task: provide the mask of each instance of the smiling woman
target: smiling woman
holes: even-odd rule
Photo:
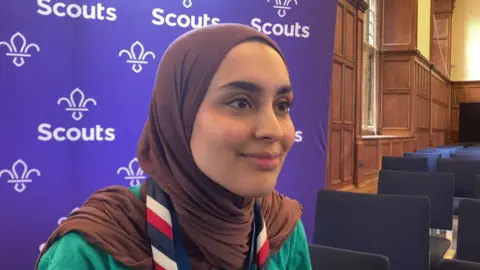
[[[130,188],[108,187],[93,194],[85,204],[60,225],[47,242],[37,266],[40,270],[71,269],[73,265],[77,269],[196,269],[307,270],[311,269],[306,236],[301,219],[302,207],[298,202],[278,193],[274,189],[285,159],[295,140],[295,131],[289,112],[293,97],[288,70],[279,48],[270,38],[248,26],[233,24],[222,24],[197,29],[180,36],[165,52],[158,70],[148,118],[139,144],[138,157],[141,168],[149,177],[141,187]]]

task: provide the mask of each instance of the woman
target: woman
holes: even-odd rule
[[[235,24],[221,24],[193,30],[179,37],[166,51],[161,61],[157,74],[147,122],[140,140],[138,155],[140,166],[149,177],[141,188],[108,187],[93,194],[85,204],[56,229],[48,241],[37,263],[37,270],[65,269],[279,269],[311,269],[305,232],[300,218],[302,211],[300,204],[274,191],[274,187],[286,156],[294,142],[294,127],[288,114],[293,96],[285,61],[277,45],[268,37],[247,26]]]

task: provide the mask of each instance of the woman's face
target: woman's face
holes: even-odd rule
[[[257,41],[252,41],[240,44],[231,50],[224,59],[215,74],[208,90],[196,116],[190,144],[194,159],[198,167],[211,179],[232,192],[241,196],[264,196],[273,190],[286,156],[294,142],[295,130],[289,114],[289,109],[293,99],[293,95],[286,65],[279,54],[269,46]]]

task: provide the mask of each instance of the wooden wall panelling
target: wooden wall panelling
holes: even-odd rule
[[[433,12],[451,12],[454,7],[456,1],[454,0],[433,0],[434,4],[431,8],[435,11]]]
[[[361,186],[368,182],[376,180],[378,177],[378,173],[381,167],[382,156],[400,156],[405,152],[413,152],[416,144],[415,138],[407,138],[409,137],[397,138],[394,137],[390,138],[373,137],[369,139],[365,138],[357,142],[358,152],[359,166],[356,186]]]
[[[361,136],[362,132],[362,112],[363,108],[362,99],[363,74],[363,65],[364,61],[363,57],[364,35],[365,12],[364,10],[368,7],[364,7],[364,9],[357,10],[357,30],[356,51],[357,60],[356,63],[356,91],[355,114],[355,123],[356,137]]]
[[[452,142],[458,142],[459,140],[458,136],[459,122],[459,104],[466,101],[467,100],[466,85],[458,84],[453,84],[452,87],[451,113],[450,124],[450,137]]]
[[[383,156],[400,156],[406,152],[417,151],[418,149],[445,144],[450,134],[449,129],[458,130],[458,97],[462,96],[464,100],[480,100],[480,82],[476,85],[469,86],[458,84],[451,91],[451,82],[433,63],[420,54],[417,48],[417,0],[384,0],[379,2],[383,18],[380,24],[381,49],[379,73],[378,124],[378,130],[381,136],[362,136],[359,130],[360,126],[361,104],[359,97],[360,91],[357,87],[356,129],[357,127],[356,148],[356,161],[357,167],[354,182],[356,186],[361,186],[369,181],[377,179]],[[435,10],[438,16],[445,13],[445,9],[452,6],[452,0],[431,0],[436,3]],[[451,29],[448,23],[436,38],[451,36]],[[453,96],[457,97],[456,102],[452,101]],[[436,55],[436,50],[430,53]],[[435,21],[441,24],[445,22]]]
[[[366,6],[362,9],[357,10],[357,39],[356,54],[357,58],[356,67],[356,93],[355,114],[356,118],[355,119],[356,123],[355,128],[356,132],[355,133],[354,156],[354,174],[353,185],[359,186],[359,172],[358,147],[357,140],[361,137],[362,129],[362,97],[363,75],[363,59],[364,25],[364,21]]]
[[[433,16],[431,28],[432,36],[431,34],[430,55],[430,60],[440,72],[446,75],[450,75],[451,59],[451,54],[452,20],[455,0],[432,0],[432,6]]]
[[[382,64],[381,81],[379,92],[380,109],[379,120],[379,130],[382,135],[389,135],[412,136],[411,126],[413,121],[412,106],[414,103],[414,92],[412,96],[412,79],[414,72],[411,62],[411,56],[407,54],[401,54],[398,52],[384,52]]]
[[[355,110],[356,90],[356,47],[357,9],[348,2],[343,0],[340,0],[337,5],[336,29],[334,43],[334,57],[333,62],[330,104],[329,144],[328,148],[327,165],[327,188],[336,189],[353,184],[354,168]]]
[[[416,50],[409,51],[394,51],[384,52],[383,58],[382,81],[380,91],[381,106],[380,121],[380,128],[382,136],[361,137],[357,143],[358,147],[358,162],[359,166],[357,178],[357,185],[376,179],[378,171],[381,167],[381,156],[400,156],[404,153],[432,146],[444,145],[446,143],[450,113],[449,104],[451,99],[449,79],[441,73],[424,57]],[[480,82],[473,92],[476,100],[480,100]],[[457,86],[458,91],[466,92],[465,86]],[[392,95],[392,99],[387,98]]]
[[[417,47],[417,0],[383,0],[382,13],[383,18],[382,29],[384,29],[382,37],[382,43],[384,51],[401,50],[411,50]]]
[[[447,141],[449,126],[450,104],[450,99],[451,91],[450,82],[448,78],[434,68],[433,67],[431,74],[431,89],[432,93],[431,110],[432,119],[431,122],[431,138],[430,145],[434,147],[441,145],[444,145]]]
[[[381,163],[382,147],[379,143],[379,140],[360,140],[357,144],[357,149],[358,167],[355,186],[361,186],[369,181],[374,180],[378,177],[378,173]]]
[[[419,53],[414,59],[414,65],[415,75],[414,79],[415,97],[416,102],[414,107],[415,123],[415,135],[417,139],[417,149],[428,148],[430,144],[431,124],[431,104],[432,100],[431,81],[431,74],[430,76],[431,65],[426,59],[422,58]]]
[[[452,83],[449,79],[448,81],[448,104],[447,123],[447,131],[445,140],[445,144],[451,144],[452,142],[451,133],[450,131],[452,126],[451,122],[452,108],[452,104],[453,94],[452,87]]]

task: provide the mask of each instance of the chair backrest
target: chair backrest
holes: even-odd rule
[[[480,155],[456,155],[454,156],[450,157],[454,159],[469,160],[480,160]]]
[[[458,232],[456,256],[457,259],[469,261],[476,262],[480,263],[480,234],[477,232],[480,227],[480,200],[472,199],[464,199],[460,201],[459,207],[458,228]]]
[[[472,150],[466,149],[464,150],[460,150],[454,153],[452,153],[452,156],[479,156],[480,154],[480,150]]]
[[[474,194],[474,181],[475,175],[480,174],[480,160],[474,160],[452,159],[438,159],[437,162],[437,168],[438,172],[443,173],[453,173],[455,176],[455,186],[454,197],[462,197],[473,198]]]
[[[424,149],[418,150],[418,153],[437,153],[441,155],[441,158],[450,158],[452,154],[456,152],[457,150],[458,149],[446,148],[434,148],[436,149],[431,148],[429,149]]]
[[[428,172],[429,170],[428,162],[428,158],[424,157],[414,158],[408,158],[388,156],[382,156],[382,164],[381,168],[385,170],[405,171],[416,172]]]
[[[423,157],[428,159],[428,171],[431,172],[436,172],[437,170],[437,159],[441,158],[441,153],[435,152],[406,152],[402,154],[404,158],[421,158]]]
[[[458,260],[443,259],[440,263],[438,267],[435,269],[440,270],[480,270],[480,264],[478,263],[466,261]]]
[[[395,270],[424,270],[429,269],[429,198],[424,196],[388,195],[354,193],[326,190],[318,191],[316,210],[314,239],[313,244],[383,255],[389,259],[390,269]]]
[[[480,175],[475,175],[474,184],[474,198],[476,199],[480,199]]]
[[[460,144],[456,143],[458,144],[454,144],[438,146],[431,148],[429,149],[453,149],[453,150],[465,148],[466,147],[462,144]]]
[[[430,228],[446,230],[452,230],[452,226],[454,185],[454,175],[451,173],[429,173],[407,172],[382,170],[379,172],[378,185],[378,194],[405,195],[420,195],[427,196],[430,200]]]
[[[389,270],[389,262],[387,257],[377,254],[373,254],[349,250],[341,249],[319,245],[315,245],[309,245],[309,249],[312,267],[313,270],[353,270],[351,269],[360,270]]]

